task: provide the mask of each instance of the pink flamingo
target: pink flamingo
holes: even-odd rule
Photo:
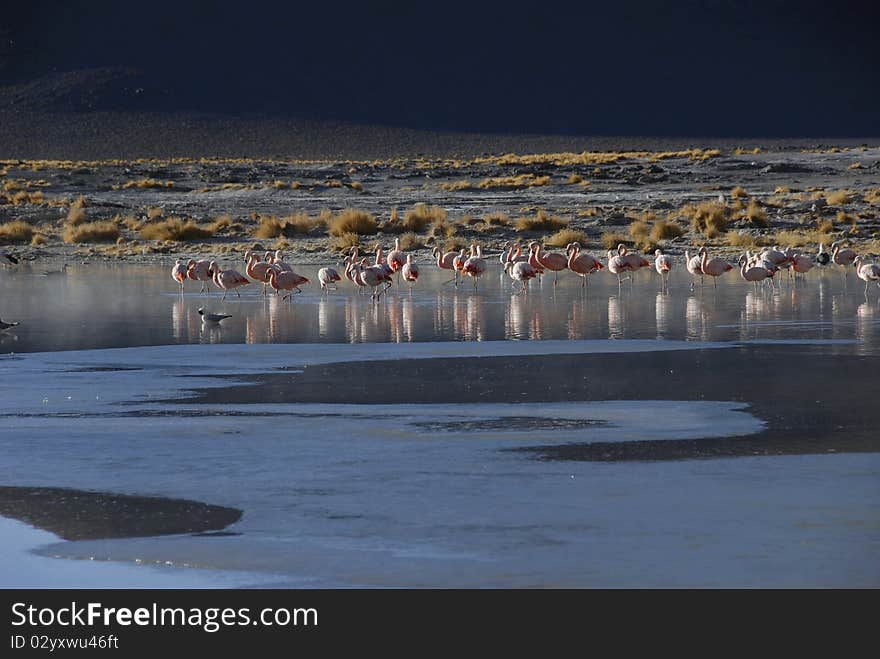
[[[191,259],[188,264],[184,265],[181,259],[177,259],[172,269],[171,276],[178,284],[180,293],[182,294],[184,290],[184,282],[186,282],[189,263],[195,263]]]
[[[696,255],[692,257],[687,249],[685,252],[686,268],[692,276],[700,275],[701,286],[704,284],[703,275],[701,267],[702,255],[707,249],[704,247],[700,247]]]
[[[742,277],[745,281],[754,282],[757,291],[758,282],[760,282],[773,277],[774,271],[760,266],[749,266],[749,260],[747,255],[743,255],[739,261],[740,267],[740,272]]]
[[[471,256],[466,260],[462,266],[462,276],[466,275],[472,277],[474,285],[475,291],[477,290],[477,280],[482,276],[486,269],[486,263],[482,256],[481,246],[477,245],[471,245]]]
[[[457,287],[458,283],[457,277],[460,275],[463,279],[464,275],[463,270],[463,266],[467,259],[466,255],[466,251],[463,247],[457,256],[454,257],[453,262],[453,266],[456,272],[456,280],[455,284]]]
[[[800,275],[804,275],[810,271],[814,267],[814,263],[813,259],[799,253],[796,253],[793,258],[792,266],[795,276]]]
[[[505,270],[513,280],[521,283],[521,289],[516,294],[526,293],[528,288],[528,281],[538,275],[536,271],[527,261],[508,261],[505,265]]]
[[[458,269],[455,265],[454,262],[458,255],[458,253],[451,251],[444,253],[442,251],[439,247],[434,247],[432,250],[432,256],[435,257],[437,266],[442,270],[451,270],[454,274],[454,278],[444,283],[457,283],[458,279]]]
[[[634,253],[629,253],[624,244],[618,244],[618,252],[626,261],[629,265],[632,272],[636,271],[643,267],[649,267],[652,265],[649,261],[638,254]]]
[[[568,265],[568,259],[560,253],[543,251],[543,246],[535,241],[536,259],[541,266],[546,269],[554,272],[554,287],[558,282],[558,272],[567,269]]]
[[[832,252],[832,262],[840,266],[844,267],[844,274],[846,279],[848,273],[846,266],[852,265],[857,256],[855,251],[851,249],[841,249],[839,243],[835,242],[831,244]]]
[[[410,286],[410,295],[412,292],[412,285],[418,280],[419,274],[419,270],[417,265],[413,263],[413,258],[412,254],[408,254],[406,262],[400,270],[404,280],[408,282]]]
[[[271,264],[274,268],[279,270],[282,272],[292,272],[293,270],[292,266],[285,262],[283,258],[283,254],[281,250],[276,250],[274,257]]]
[[[604,267],[600,261],[589,254],[585,252],[581,252],[581,245],[577,242],[572,242],[565,248],[568,255],[568,261],[567,266],[573,272],[579,275],[582,279],[582,288],[587,285],[588,275]]]
[[[880,287],[880,265],[873,263],[865,263],[864,258],[860,256],[856,256],[852,262],[856,269],[857,276],[865,282],[865,296],[867,297],[869,282],[876,282]]]
[[[656,248],[654,266],[656,271],[661,277],[661,286],[667,288],[668,288],[668,280],[673,264],[671,257],[667,255],[663,254],[662,250]]]
[[[406,256],[400,248],[400,239],[395,237],[394,249],[388,253],[386,261],[388,266],[390,267],[393,273],[400,271],[406,262]]]
[[[703,274],[713,277],[713,283],[715,288],[717,288],[717,278],[726,272],[733,269],[732,265],[718,258],[709,259],[707,251],[702,251],[701,270]]]
[[[607,252],[608,264],[608,270],[618,278],[619,288],[622,283],[621,274],[625,272],[631,272],[631,266],[618,251],[616,254],[614,250],[610,250]]]
[[[300,286],[310,281],[308,279],[292,271],[282,271],[273,266],[269,271],[269,284],[275,291],[277,295],[281,289],[289,292],[281,298],[290,301],[291,297],[293,293],[302,293]]]
[[[212,274],[210,270],[211,261],[206,259],[196,261],[190,261],[187,268],[187,275],[189,279],[203,282],[199,292],[202,293],[207,293],[207,282],[212,280]]]
[[[537,257],[539,245],[535,242],[529,243],[529,253],[527,262],[530,264],[535,271],[537,275],[541,275],[544,273],[544,269]],[[519,255],[519,249],[518,247],[517,255]]]
[[[269,282],[269,278],[268,271],[273,267],[268,263],[261,261],[259,255],[248,251],[245,255],[247,262],[246,272],[247,276],[263,284],[262,295],[266,296],[266,287]]]
[[[321,289],[323,293],[330,290],[336,290],[335,282],[341,281],[341,277],[336,270],[328,267],[320,268],[317,274]]]
[[[216,286],[224,291],[223,299],[224,301],[229,290],[234,290],[240,299],[240,294],[237,289],[242,286],[252,283],[243,275],[234,269],[225,270],[221,270],[215,261],[211,261],[210,266],[210,271],[213,276],[213,280]]]
[[[373,291],[370,298],[377,301],[390,285],[387,282],[385,272],[380,268],[376,266],[366,266],[366,259],[362,259],[356,266],[356,272],[355,277],[357,282],[364,287],[369,286]],[[381,290],[377,288],[384,283],[387,285]]]

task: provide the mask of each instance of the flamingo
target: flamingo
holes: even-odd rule
[[[604,267],[600,261],[591,255],[585,252],[581,253],[581,245],[577,242],[572,242],[565,248],[568,255],[568,268],[582,278],[582,288],[586,286],[588,274],[601,269]]]
[[[463,247],[459,252],[460,253],[453,258],[453,266],[456,272],[456,276],[455,285],[458,285],[458,275],[464,276],[462,269],[467,259],[466,255],[466,251]]]
[[[841,249],[839,244],[836,242],[831,244],[832,252],[832,262],[840,266],[844,266],[844,275],[846,279],[847,273],[846,266],[852,265],[857,255],[852,249]]]
[[[549,270],[554,272],[554,287],[558,282],[558,272],[567,269],[568,263],[568,259],[560,253],[543,251],[543,246],[535,241],[536,259],[541,266]]]
[[[824,266],[830,262],[831,258],[828,252],[824,251],[824,243],[820,243],[816,258],[816,261],[819,265]]]
[[[668,279],[673,263],[671,258],[663,253],[661,249],[656,249],[654,266],[656,271],[661,277],[661,287],[668,287]]]
[[[249,251],[245,255],[247,262],[246,272],[247,276],[263,284],[262,296],[266,296],[266,287],[269,282],[269,276],[268,272],[273,266],[266,262],[260,260],[260,256]]]
[[[242,286],[252,283],[243,275],[234,269],[225,270],[221,270],[215,261],[210,262],[209,270],[212,274],[214,283],[217,287],[225,291],[222,299],[224,301],[229,290],[234,290],[240,299],[240,294],[237,289]]]
[[[187,268],[187,275],[189,279],[203,282],[199,292],[204,293],[208,292],[207,282],[212,280],[212,274],[210,269],[211,260],[203,259],[198,261],[191,260]]]
[[[706,275],[712,276],[714,287],[717,288],[717,278],[726,272],[733,269],[732,265],[718,258],[709,259],[707,251],[703,251],[701,263],[701,271]]]
[[[394,249],[388,253],[386,261],[388,266],[390,267],[393,273],[400,271],[406,262],[406,256],[400,248],[400,239],[395,237]]]
[[[381,269],[376,266],[366,266],[366,259],[363,259],[355,266],[357,271],[355,275],[356,281],[362,286],[370,286],[373,291],[371,295],[371,299],[378,300],[388,287],[387,285],[382,290],[378,290],[378,286],[386,282],[385,274]]]
[[[537,272],[527,261],[508,261],[505,265],[505,270],[514,281],[519,281],[522,287],[516,294],[526,293],[528,288],[528,281],[537,276]]]
[[[635,272],[636,271],[643,267],[650,267],[651,263],[641,256],[635,253],[629,253],[624,244],[618,244],[618,252],[630,266],[631,271]]]
[[[739,261],[740,267],[740,272],[742,277],[745,281],[754,282],[757,290],[758,282],[762,281],[768,278],[772,278],[774,273],[772,270],[759,266],[748,266],[748,255],[743,255]]]
[[[867,296],[869,282],[876,282],[880,287],[880,265],[873,263],[865,263],[863,257],[858,256],[854,259],[853,264],[856,268],[857,276],[865,282],[865,296]]]
[[[539,246],[536,242],[529,243],[529,252],[527,261],[536,272],[537,275],[541,275],[544,273],[544,269],[537,257],[537,254]],[[517,254],[519,254],[518,250]]]
[[[275,290],[277,295],[280,290],[289,291],[281,298],[290,301],[291,297],[293,293],[303,293],[299,287],[303,284],[308,283],[308,279],[292,271],[283,271],[274,266],[269,271],[269,285]]]
[[[707,249],[704,247],[700,247],[695,256],[691,257],[689,251],[685,250],[686,266],[689,273],[693,276],[700,275],[701,287],[704,284],[703,275],[701,267],[702,255]]]
[[[611,273],[616,275],[618,279],[619,288],[622,282],[621,273],[627,272],[631,272],[631,268],[629,264],[620,253],[610,249],[607,253],[608,263],[608,269]]]
[[[181,259],[177,259],[174,266],[172,267],[171,276],[178,284],[180,293],[182,294],[184,290],[184,283],[187,278],[187,272],[189,264],[184,265]],[[194,263],[191,259],[188,263]]]
[[[454,274],[454,278],[444,283],[457,283],[458,279],[458,269],[454,264],[454,260],[458,257],[458,253],[451,251],[445,253],[445,255],[439,247],[434,247],[432,250],[432,256],[436,258],[436,265],[442,270],[452,270]]]
[[[276,250],[271,265],[281,272],[293,272],[293,268],[289,264],[285,262],[283,258],[283,254],[281,250]]]
[[[477,245],[471,245],[471,256],[466,260],[462,266],[462,276],[466,275],[472,277],[475,291],[477,290],[477,280],[482,276],[486,269],[486,263],[482,256],[481,246]]]
[[[412,285],[418,280],[419,274],[419,270],[417,265],[413,263],[413,258],[412,254],[408,254],[406,262],[400,270],[404,280],[408,282],[410,286],[410,293],[412,293]]]
[[[793,258],[792,269],[797,277],[798,274],[803,275],[810,271],[814,267],[814,263],[812,259],[799,253],[796,253]]]
[[[317,274],[322,292],[332,290],[336,290],[335,282],[341,281],[341,277],[336,270],[328,267],[320,268]]]

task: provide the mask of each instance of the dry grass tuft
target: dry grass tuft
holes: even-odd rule
[[[727,246],[740,248],[751,249],[758,247],[759,243],[754,235],[744,232],[736,232],[730,231],[725,234],[724,238],[724,242]]]
[[[790,187],[784,186],[777,186],[774,190],[774,194],[778,195],[782,195],[791,193],[792,189]]]
[[[343,233],[336,236],[329,241],[329,245],[331,250],[339,252],[343,252],[348,250],[352,247],[360,245],[359,239],[359,235],[355,233],[350,232],[348,233]]]
[[[440,237],[448,239],[456,235],[458,231],[458,226],[445,221],[433,225],[429,233],[429,236],[435,238],[440,238]]]
[[[710,239],[717,237],[726,231],[729,223],[731,210],[727,205],[713,201],[711,202],[703,202],[696,205],[690,204],[685,205],[679,212],[691,220],[691,228],[694,233],[700,233]]]
[[[853,163],[847,167],[848,170],[852,170],[861,169],[862,167],[861,163],[860,162],[856,162],[854,163]]]
[[[67,243],[115,242],[119,237],[119,229],[116,223],[109,221],[98,221],[66,226],[61,238]]]
[[[226,214],[216,217],[214,221],[207,225],[207,229],[211,231],[213,235],[228,229],[233,226],[234,218],[230,215]]]
[[[474,188],[474,184],[470,181],[466,180],[450,182],[445,182],[440,185],[441,189],[448,191],[452,191],[469,190]]]
[[[19,220],[16,220],[0,224],[0,244],[8,244],[29,242],[33,236],[33,227],[25,221]]]
[[[866,190],[863,196],[864,201],[869,204],[873,205],[880,204],[880,188]]]
[[[756,147],[749,149],[742,147],[738,147],[734,149],[734,155],[756,155],[761,153],[760,147]]]
[[[566,228],[568,223],[564,220],[556,216],[551,215],[543,210],[538,210],[534,218],[523,217],[516,220],[515,225],[517,231],[554,231]]]
[[[459,251],[468,247],[468,243],[464,240],[460,238],[456,237],[453,237],[446,239],[442,246],[442,250],[445,252],[454,251]]]
[[[442,207],[436,206],[428,206],[419,202],[411,209],[407,211],[401,224],[404,230],[412,232],[422,232],[429,224],[439,224],[445,222],[447,215],[446,211]]]
[[[578,217],[585,218],[597,216],[599,213],[599,209],[592,207],[587,209],[581,210],[577,212]]]
[[[544,186],[550,183],[550,176],[537,176],[533,174],[521,174],[516,176],[494,177],[483,179],[478,185],[482,189],[502,188],[515,189]]]
[[[378,225],[373,215],[366,211],[355,209],[345,209],[335,216],[328,222],[329,235],[339,237],[347,233],[351,233],[359,235],[372,235],[378,233]]]
[[[686,229],[676,222],[663,219],[658,219],[653,224],[650,235],[650,239],[656,243],[661,241],[679,237],[685,234]]]
[[[132,180],[127,182],[120,186],[113,186],[113,189],[146,188],[170,188],[174,187],[174,182],[169,180],[164,181],[150,178],[144,178],[146,179]]]
[[[507,227],[511,225],[511,220],[508,215],[499,211],[495,211],[483,216],[482,220],[485,225],[489,227]]]
[[[834,229],[834,225],[833,221],[829,219],[825,219],[818,222],[816,231],[821,234],[830,234]]]
[[[414,250],[424,248],[424,242],[422,238],[415,233],[411,232],[407,232],[398,237],[401,250]]]
[[[753,226],[767,227],[769,224],[767,214],[759,201],[755,199],[751,199],[748,206],[744,212],[742,217],[750,222]]]
[[[629,239],[627,235],[617,232],[604,232],[601,237],[601,242],[604,249],[609,250],[616,249],[619,244],[624,243],[628,243]]]
[[[748,198],[749,196],[745,189],[740,186],[735,186],[730,193],[731,198],[735,199],[744,198]]]
[[[201,227],[190,219],[185,221],[177,217],[172,217],[162,221],[144,225],[140,230],[140,238],[147,240],[186,241],[209,239],[213,236],[213,231],[205,227]]]
[[[579,242],[582,246],[586,246],[589,238],[583,232],[570,229],[563,229],[543,240],[544,244],[549,247],[563,248],[573,242]]]
[[[30,242],[31,246],[37,247],[44,245],[48,243],[48,238],[45,234],[35,233],[34,234]]]
[[[258,239],[271,239],[283,235],[283,226],[276,216],[260,216],[259,225],[251,232],[253,236]]]
[[[839,190],[837,191],[826,192],[824,196],[829,205],[845,205],[851,203],[853,200],[853,193],[848,190]]]
[[[66,224],[73,226],[84,223],[88,220],[85,209],[88,205],[87,200],[81,196],[71,204],[66,219]]]

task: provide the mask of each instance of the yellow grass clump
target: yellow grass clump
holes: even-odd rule
[[[787,186],[777,186],[774,190],[774,194],[779,195],[788,194],[792,192],[791,188]]]
[[[768,217],[766,212],[758,201],[752,198],[743,214],[743,218],[748,220],[752,224],[756,226],[765,227],[769,225]]]
[[[342,233],[336,236],[329,241],[330,249],[335,251],[342,252],[349,250],[352,247],[360,245],[358,233],[348,232],[346,233]]]
[[[174,187],[174,182],[169,180],[160,180],[149,178],[142,179],[128,181],[120,186],[113,186],[113,189],[146,188],[170,188]]]
[[[398,237],[401,250],[414,250],[424,247],[424,242],[420,236],[413,232],[407,232]]]
[[[724,204],[713,201],[711,202],[702,202],[698,204],[687,204],[680,210],[681,214],[690,219],[692,231],[696,233],[701,233],[708,238],[715,238],[726,231],[730,218],[731,209]]]
[[[441,223],[445,221],[447,216],[445,209],[436,205],[428,206],[418,202],[413,208],[406,212],[403,220],[401,224],[406,231],[417,232],[423,231],[428,225]]]
[[[880,204],[880,188],[866,190],[863,196],[864,201],[869,204],[874,205]]]
[[[847,190],[839,190],[825,193],[825,199],[829,205],[845,205],[849,203],[853,200],[853,195],[851,191]]]
[[[87,206],[87,200],[81,196],[70,205],[66,219],[66,223],[73,226],[86,222],[88,218],[84,208]]]
[[[745,189],[740,186],[735,186],[730,193],[731,198],[735,199],[742,198],[748,198],[749,196]]]
[[[756,155],[761,153],[761,147],[756,147],[749,149],[742,147],[738,147],[734,149],[734,155],[752,155],[752,154]]]
[[[550,247],[563,248],[573,242],[579,242],[582,246],[586,246],[588,239],[585,233],[576,230],[568,229],[563,229],[550,236],[543,241],[546,246]]]
[[[494,177],[483,179],[479,184],[480,189],[506,188],[515,189],[544,186],[550,184],[550,176],[537,176],[533,174],[521,174],[516,176]]]
[[[36,247],[44,245],[49,241],[46,235],[38,233],[34,233],[30,243],[32,246]]]
[[[107,221],[96,221],[66,226],[62,235],[62,239],[67,243],[115,242],[119,236],[119,229],[115,222]]]
[[[34,232],[32,226],[26,222],[21,220],[14,220],[0,225],[0,244],[10,244],[27,242],[31,240]]]
[[[440,237],[448,239],[456,235],[458,231],[458,226],[454,224],[445,221],[432,225],[429,235],[434,238]]]
[[[578,217],[584,218],[597,216],[599,213],[599,209],[592,207],[590,208],[584,209],[577,212]]]
[[[473,189],[474,185],[471,181],[467,180],[461,180],[463,181],[447,182],[441,183],[440,186],[443,190],[449,191],[453,191],[468,190]]]
[[[373,215],[364,210],[354,209],[345,209],[335,216],[328,222],[329,232],[331,236],[339,237],[347,233],[351,233],[359,235],[371,235],[377,233],[378,229],[378,225]]]
[[[850,164],[847,169],[852,170],[861,169],[862,167],[861,163],[860,162],[857,162]]]
[[[496,211],[483,216],[482,220],[485,225],[489,227],[506,227],[511,225],[511,220],[504,212]]]
[[[209,228],[201,227],[190,219],[184,220],[175,216],[162,221],[146,224],[140,229],[140,237],[146,240],[189,241],[206,239],[212,237],[213,233]]]
[[[608,232],[604,232],[601,237],[601,242],[604,249],[609,250],[616,249],[619,244],[629,242],[628,236],[619,232],[610,231]]]
[[[517,231],[554,231],[562,229],[566,227],[568,223],[564,220],[556,216],[551,215],[543,210],[538,210],[535,217],[523,217],[516,220],[515,225]]]
[[[653,242],[657,243],[662,240],[666,240],[682,236],[686,232],[685,228],[676,222],[663,219],[658,219],[653,224],[651,228],[650,238]]]
[[[759,246],[756,237],[746,232],[736,232],[730,231],[725,234],[724,238],[724,242],[727,246],[740,248],[751,249]]]

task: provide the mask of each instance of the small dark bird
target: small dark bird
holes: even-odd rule
[[[204,308],[199,308],[198,313],[202,316],[203,322],[210,323],[214,323],[219,324],[223,320],[231,317],[231,315],[223,314],[217,314],[205,312]]]
[[[14,322],[10,323],[0,320],[0,331],[5,331],[14,327],[18,326],[20,323],[18,322]]]
[[[19,263],[19,259],[13,255],[5,252],[0,252],[0,257],[3,261],[14,265]]]
[[[817,252],[816,260],[819,265],[826,265],[830,262],[831,258],[830,254],[824,250],[824,244],[820,244],[818,254]]]

